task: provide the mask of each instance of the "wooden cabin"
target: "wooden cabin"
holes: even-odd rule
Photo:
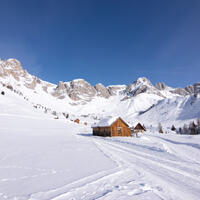
[[[109,137],[120,136],[124,137],[131,136],[131,131],[128,124],[121,118],[120,117],[116,118],[113,118],[109,117],[111,118],[106,118],[101,120],[98,124],[95,124],[92,126],[93,130],[93,135],[98,136],[102,136],[106,137],[107,136]]]
[[[78,118],[73,121],[78,124],[80,123],[80,120]]]
[[[131,130],[133,130],[133,134],[134,133],[142,132],[142,133],[146,131],[146,128],[139,123],[137,123],[137,125]]]
[[[84,122],[84,125],[87,126],[87,122]]]

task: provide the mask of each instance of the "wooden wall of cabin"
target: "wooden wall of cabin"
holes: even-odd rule
[[[93,135],[100,136],[105,136],[103,137],[111,136],[111,131],[110,127],[96,127],[94,128],[93,129]]]
[[[132,133],[143,133],[146,132],[142,129],[134,129],[134,132]]]
[[[111,129],[111,136],[131,136],[131,130],[127,126],[122,120],[118,119],[115,123],[112,124]]]

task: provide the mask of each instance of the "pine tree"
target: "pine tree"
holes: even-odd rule
[[[163,133],[163,131],[161,123],[158,124],[158,129],[159,133]]]
[[[198,128],[197,126],[196,132],[197,130],[196,134],[200,134],[200,126]]]
[[[188,128],[186,124],[184,124],[183,128],[183,132],[182,130],[183,134],[184,134],[188,135],[189,133],[189,132]]]
[[[189,134],[191,135],[195,135],[196,133],[196,126],[194,122],[194,121],[190,123],[189,128]]]
[[[197,119],[197,126],[200,127],[200,119]]]
[[[172,131],[176,131],[176,129],[174,125],[172,125],[171,129]]]
[[[54,112],[53,110],[52,115],[57,116],[57,112],[55,110]]]
[[[180,127],[178,131],[179,134],[182,134],[182,128]]]

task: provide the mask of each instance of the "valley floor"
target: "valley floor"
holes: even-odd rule
[[[101,200],[111,200],[146,199],[183,200],[187,199],[194,200],[199,200],[200,194],[200,136],[185,136],[166,134],[147,133],[137,138],[108,138],[92,137],[90,129],[70,122],[56,120],[49,117],[43,118],[26,115],[20,116],[13,114],[0,114],[0,199],[3,200],[69,200],[92,200],[96,199]]]

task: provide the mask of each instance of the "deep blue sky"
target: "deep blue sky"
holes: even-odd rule
[[[78,0],[0,0],[0,58],[5,59],[13,57],[19,59],[24,67],[31,73],[45,80],[56,83],[60,80],[67,81],[77,78],[83,78],[92,84],[100,82],[106,85],[113,84],[127,84],[134,81],[138,77],[143,76],[147,77],[154,83],[163,81],[169,85],[176,87],[180,86],[183,87],[191,83],[200,81],[200,0],[120,0]]]

